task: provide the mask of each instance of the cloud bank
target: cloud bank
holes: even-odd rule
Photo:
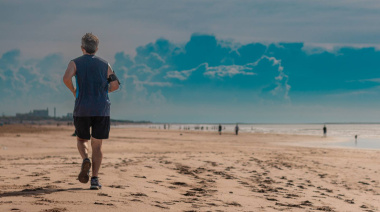
[[[380,54],[375,48],[360,48],[344,47],[329,51],[322,49],[305,49],[303,43],[276,43],[268,44],[256,43],[242,44],[217,39],[214,35],[193,34],[186,44],[178,44],[162,38],[137,48],[135,57],[120,51],[116,53],[113,67],[122,82],[121,90],[111,95],[113,116],[120,118],[145,119],[157,121],[232,121],[232,117],[248,122],[255,122],[260,115],[257,111],[263,114],[259,120],[265,121],[265,114],[276,114],[267,120],[275,121],[290,120],[302,121],[302,118],[290,119],[300,107],[309,109],[315,106],[327,107],[342,107],[350,101],[369,102],[375,106],[380,104],[372,99],[378,96],[380,77],[378,61]],[[51,54],[41,59],[20,60],[20,49],[3,53],[0,60],[0,109],[7,113],[26,111],[35,107],[57,106],[59,111],[72,112],[72,97],[61,82],[61,78],[69,61],[64,61],[61,54]],[[288,107],[288,113],[282,110]]]

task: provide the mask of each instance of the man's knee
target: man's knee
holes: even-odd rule
[[[77,137],[77,141],[80,142],[88,142],[88,140],[86,139],[84,139]]]
[[[97,139],[93,138],[91,140],[91,145],[93,150],[96,151],[101,151],[102,144],[102,140],[101,139]]]

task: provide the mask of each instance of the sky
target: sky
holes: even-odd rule
[[[53,107],[57,108],[57,115],[65,115],[73,110],[74,98],[61,80],[69,61],[81,55],[80,40],[84,33],[92,32],[100,38],[98,55],[110,63],[122,82],[121,88],[111,95],[111,118],[160,122],[245,123],[313,123],[336,122],[380,122],[380,71],[378,63],[380,56],[380,24],[379,1],[324,0],[318,1],[293,0],[287,1],[262,0],[174,1],[161,0],[109,1],[0,1],[0,113],[7,115],[49,107],[51,116]]]

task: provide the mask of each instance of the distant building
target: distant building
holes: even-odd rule
[[[73,113],[67,113],[67,115],[63,118],[73,118]]]
[[[45,117],[43,118],[49,117],[49,112],[48,108],[45,110],[35,110],[31,111],[28,113],[16,113],[16,117]]]

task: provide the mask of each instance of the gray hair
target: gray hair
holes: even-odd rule
[[[91,33],[86,33],[82,38],[81,43],[82,47],[87,53],[92,54],[96,52],[99,42],[99,38]]]

